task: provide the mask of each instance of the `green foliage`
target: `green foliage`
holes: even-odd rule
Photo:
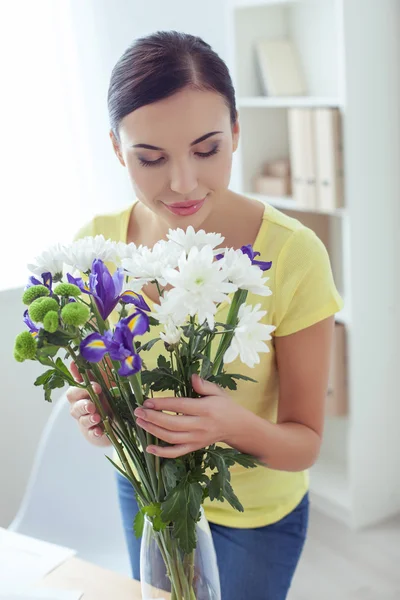
[[[203,489],[199,482],[189,482],[187,478],[179,482],[175,488],[171,490],[162,504],[161,517],[165,523],[173,522],[173,532],[174,536],[177,540],[182,551],[188,554],[196,548],[196,523],[199,519],[200,515],[200,509],[203,498]]]
[[[34,383],[35,386],[43,386],[46,401],[51,402],[51,394],[54,389],[61,388],[67,383],[73,386],[75,382],[67,367],[64,364],[60,357],[53,364],[49,358],[49,363],[53,365],[55,368],[50,369],[38,377]]]

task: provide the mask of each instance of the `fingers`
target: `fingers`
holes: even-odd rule
[[[81,399],[90,398],[89,392],[83,388],[71,387],[67,392],[67,398],[71,404]],[[101,386],[96,382],[92,382],[91,384],[93,391],[97,394],[101,394]]]
[[[75,362],[73,360],[70,365],[70,371],[76,382],[82,382],[83,380],[82,376],[81,375]]]
[[[168,458],[177,458],[195,451],[200,448],[196,445],[192,444],[179,444],[181,445],[165,446],[167,447],[159,446],[148,446],[146,449],[147,452],[161,457]]]
[[[193,440],[193,433],[188,431],[182,432],[171,431],[155,425],[149,422],[145,421],[141,419],[137,419],[137,425],[144,429],[151,434],[160,439],[168,443],[173,444],[182,444],[187,443]]]
[[[144,402],[144,408],[154,408],[154,410],[163,411],[167,411],[179,413],[186,415],[199,416],[207,416],[208,414],[209,405],[206,399],[200,398],[192,399],[194,398],[159,397],[161,398],[152,398]]]
[[[135,409],[134,414],[141,420],[152,423],[168,430],[175,431],[181,431],[186,432],[201,428],[201,419],[195,416],[175,415],[171,415],[164,413],[161,411],[146,409],[141,407]]]

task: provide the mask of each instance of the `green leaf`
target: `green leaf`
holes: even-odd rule
[[[211,482],[209,488],[210,499],[212,500],[216,499],[223,502],[226,499],[232,507],[240,512],[245,511],[242,505],[234,492],[229,480],[224,477],[224,475],[219,472],[212,475]]]
[[[153,503],[142,508],[143,513],[147,515],[151,521],[154,530],[158,532],[163,530],[167,527],[167,523],[163,522],[161,515],[161,503]]]
[[[75,382],[69,370],[60,357],[58,357],[55,364],[56,364],[57,368],[65,375],[65,377],[69,383],[73,385]]]
[[[47,344],[49,345],[44,345],[40,348],[38,350],[38,357],[53,357],[56,355],[60,348],[58,346]]]
[[[186,474],[186,470],[185,466],[183,462],[177,459],[165,459],[162,464],[161,467],[164,485],[166,489],[167,494],[173,489],[175,488],[179,481],[180,481],[184,478]]]
[[[198,483],[190,483],[186,480],[179,483],[174,489],[170,491],[162,505],[162,510],[161,515],[164,522],[173,522],[173,529],[174,535],[177,540],[182,551],[188,554],[196,548],[196,523],[198,519],[201,504],[203,497],[203,487]]]
[[[54,345],[64,347],[75,337],[67,333],[61,331],[57,331],[54,333],[52,333],[45,331],[43,336],[50,345]]]
[[[39,386],[44,384],[50,379],[54,372],[54,369],[52,369],[47,371],[42,374],[35,380],[34,384],[35,386]]]
[[[149,351],[156,343],[160,341],[160,338],[155,338],[151,340],[142,345],[139,344],[139,346],[137,350],[137,352],[144,351]]]
[[[138,539],[142,537],[144,526],[144,515],[142,511],[143,510],[139,510],[136,515],[134,521],[133,527],[136,538]]]
[[[157,362],[157,365],[159,369],[164,369],[171,370],[171,364],[169,360],[168,362],[164,355],[159,355]]]
[[[202,361],[202,363],[200,373],[200,377],[203,379],[208,379],[211,374],[211,362],[209,358],[208,357],[204,357]]]

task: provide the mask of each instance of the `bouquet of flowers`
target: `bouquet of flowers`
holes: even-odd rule
[[[254,468],[260,461],[232,448],[214,444],[175,458],[163,458],[145,451],[150,446],[169,446],[166,442],[156,438],[138,425],[135,410],[155,395],[167,392],[178,397],[199,398],[192,386],[193,374],[231,390],[236,389],[236,379],[250,379],[239,373],[228,373],[224,366],[237,358],[250,367],[259,362],[258,353],[269,351],[266,343],[274,327],[259,322],[266,313],[257,306],[246,305],[247,292],[263,296],[272,294],[263,273],[271,267],[271,263],[260,261],[250,244],[238,250],[222,247],[223,236],[187,228],[186,232],[181,229],[170,230],[166,241],[160,241],[151,248],[107,240],[102,236],[86,237],[66,246],[56,245],[46,250],[28,267],[32,274],[23,294],[23,303],[27,306],[23,319],[28,328],[17,336],[14,351],[16,361],[36,360],[48,368],[34,383],[43,386],[46,401],[51,401],[51,391],[66,384],[86,388],[101,417],[104,431],[118,454],[120,465],[106,457],[132,483],[140,510],[134,524],[136,536],[141,535],[145,518],[150,521],[157,538],[171,584],[172,598],[179,600],[196,598],[193,580],[194,555],[196,547],[196,524],[200,518],[204,499],[227,501],[238,511],[244,510],[230,483],[230,467],[236,463],[248,468]],[[155,284],[160,298],[151,311],[142,288],[151,283]],[[156,344],[160,345],[157,363],[150,369],[146,363],[146,355]],[[230,303],[226,322],[215,321],[220,303]],[[68,367],[70,358],[74,361],[82,377],[82,382],[75,381]],[[90,381],[97,381],[107,402],[107,410],[92,388]]]

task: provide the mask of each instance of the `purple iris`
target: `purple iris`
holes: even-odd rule
[[[268,262],[256,260],[255,258],[256,256],[260,256],[260,252],[255,252],[251,244],[247,244],[249,245],[242,246],[241,249],[242,253],[246,255],[250,258],[252,264],[258,266],[262,271],[266,271],[270,269],[272,265],[272,262]]]
[[[256,260],[255,257],[260,255],[260,252],[255,252],[251,244],[246,245],[241,247],[242,253],[248,256],[251,261],[252,265],[258,266],[262,271],[266,271],[270,269],[272,265],[272,261],[268,262]],[[215,256],[216,260],[221,260],[224,256],[223,252]]]
[[[33,276],[30,277],[26,286],[25,285],[25,290],[26,290],[36,285],[43,285],[49,289],[50,293],[50,295],[53,295],[52,288],[52,284],[53,280],[52,276],[50,272],[47,272],[42,274],[42,281]]]
[[[38,336],[39,330],[30,318],[29,316],[28,309],[24,311],[23,320],[28,327],[31,334],[34,337]]]
[[[98,333],[91,334],[82,341],[80,347],[80,352],[84,359],[90,362],[99,362],[108,351],[111,359],[120,361],[121,366],[118,372],[120,376],[128,376],[138,372],[141,368],[142,362],[140,356],[136,353],[134,340],[136,336],[144,334],[149,328],[149,318],[143,312],[139,311],[118,322],[113,335],[110,331],[106,331],[103,336]]]
[[[134,304],[139,310],[150,311],[150,309],[144,300],[142,296],[132,291],[127,291],[122,294],[124,274],[123,269],[118,268],[112,276],[103,261],[97,258],[93,262],[88,284],[87,286],[81,278],[75,278],[68,274],[67,277],[69,282],[78,286],[82,292],[91,295],[94,299],[102,319],[105,321],[120,301],[129,304]]]

